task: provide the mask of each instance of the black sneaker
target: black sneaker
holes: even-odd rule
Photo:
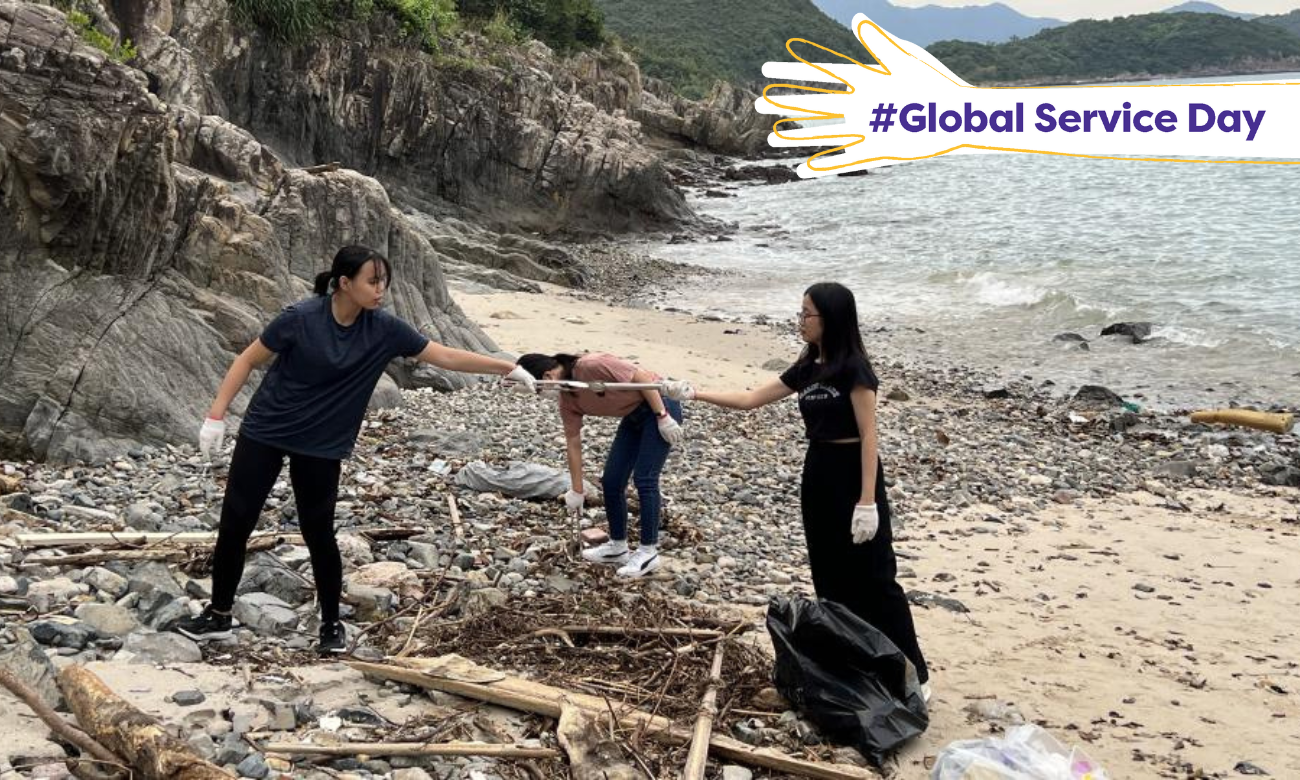
[[[186,618],[177,621],[174,627],[176,631],[196,641],[219,639],[228,639],[233,636],[232,627],[232,618],[230,614],[220,614],[208,605],[199,616]]]
[[[322,623],[320,628],[318,650],[320,655],[341,654],[347,651],[346,634],[342,623],[337,621]]]

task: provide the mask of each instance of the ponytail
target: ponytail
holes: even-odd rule
[[[327,270],[320,273],[316,276],[314,284],[314,293],[318,296],[324,296],[329,294],[330,290],[330,286],[333,280],[332,272]]]
[[[562,367],[561,379],[572,379],[575,364],[579,360],[579,356],[565,353],[558,353],[554,355],[548,355],[537,353],[531,353],[521,356],[516,363],[525,369],[536,379],[542,379],[545,373],[557,367]]]
[[[331,269],[320,273],[315,277],[313,289],[316,296],[330,295],[341,277],[355,278],[365,264],[372,260],[383,265],[390,287],[392,279],[392,271],[388,260],[381,254],[367,247],[358,245],[348,245],[339,249],[334,257]]]

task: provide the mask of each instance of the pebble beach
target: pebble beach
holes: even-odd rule
[[[962,365],[913,364],[867,331],[868,346],[881,379],[881,447],[895,511],[895,546],[934,683],[930,728],[884,767],[886,775],[920,779],[943,746],[1029,721],[1082,748],[1116,777],[1299,776],[1300,632],[1292,619],[1300,605],[1300,440],[1294,435],[1190,424],[1186,416],[1073,399],[1031,381],[998,384]],[[803,428],[791,399],[748,414],[687,403],[686,441],[665,468],[665,567],[646,582],[626,583],[569,556],[555,555],[575,534],[561,502],[474,491],[457,480],[469,463],[564,468],[562,426],[553,405],[486,383],[453,394],[404,390],[399,406],[372,412],[344,475],[338,515],[351,634],[392,614],[438,571],[463,581],[474,610],[522,604],[560,592],[621,588],[753,620],[753,643],[762,648],[764,606],[773,595],[812,595],[797,506]],[[311,659],[315,610],[305,547],[288,543],[250,559],[236,616],[243,625],[232,648],[201,647],[162,628],[202,605],[208,582],[175,564],[123,561],[68,567],[42,562],[71,551],[21,545],[19,534],[125,529],[169,533],[213,530],[219,509],[225,464],[205,465],[191,447],[141,447],[123,460],[95,467],[2,462],[9,489],[0,530],[0,654],[42,654],[56,666],[78,662],[131,691],[140,707],[173,723],[212,760],[259,778],[288,768],[228,735],[257,730],[308,735],[355,695],[395,720],[443,702],[380,689],[343,665]],[[457,303],[506,351],[606,350],[702,388],[736,389],[771,380],[799,352],[790,323],[701,318],[607,295],[548,288],[540,294],[453,290]],[[355,761],[313,768],[321,777],[512,777],[515,770],[492,759]],[[56,767],[44,729],[17,701],[0,692],[0,711],[20,736],[0,771],[35,777],[33,766]],[[220,658],[249,651],[301,663],[275,673],[301,678],[290,686],[264,670],[248,685],[221,671]],[[615,421],[596,419],[585,426],[587,477],[596,483]],[[282,480],[263,515],[264,531],[295,531],[291,491]],[[403,540],[377,543],[356,532],[385,526],[419,529]],[[393,648],[361,641],[357,657],[381,658]],[[796,730],[798,723],[773,711],[767,731]],[[593,505],[581,522],[600,529],[603,511]],[[208,704],[183,704],[188,689],[200,690]],[[452,524],[448,496],[455,496],[459,522]]]

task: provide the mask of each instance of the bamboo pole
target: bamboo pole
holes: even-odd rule
[[[262,752],[292,755],[356,756],[484,756],[503,758],[536,759],[559,759],[559,751],[548,748],[537,748],[515,745],[474,742],[422,743],[348,743],[336,745],[321,745],[275,742],[262,745]]]
[[[1294,415],[1289,413],[1272,413],[1246,409],[1233,409],[1204,410],[1195,412],[1190,415],[1191,421],[1206,424],[1213,423],[1242,426],[1281,434],[1289,432],[1294,427]]]
[[[701,703],[694,729],[682,780],[704,780],[713,721],[717,713],[716,701],[717,691],[722,682],[721,675],[724,650],[726,642],[719,642],[715,651],[708,686]]]
[[[463,542],[464,538],[464,532],[462,523],[457,504],[454,495],[449,493],[447,497],[449,506],[450,517],[452,522],[453,532],[458,541]]]
[[[652,637],[663,636],[684,637],[707,640],[723,638],[724,634],[715,630],[672,627],[655,629],[643,628],[632,628],[616,626],[562,626],[557,629],[568,634],[597,634],[639,637]]]
[[[493,673],[501,679],[481,684],[440,676],[435,672],[426,673],[417,668],[353,661],[348,666],[379,679],[398,681],[558,719],[562,710],[561,700],[566,699],[574,705],[595,713],[609,713],[609,706],[604,698],[573,692],[499,673]],[[757,748],[723,735],[713,734],[709,740],[710,750],[720,756],[738,762],[821,780],[879,780],[880,775],[866,768],[802,760],[771,749]],[[684,745],[691,740],[691,732],[673,724],[670,719],[637,710],[626,710],[620,716],[620,727],[643,730],[651,738],[667,744]],[[492,672],[480,666],[479,672]]]

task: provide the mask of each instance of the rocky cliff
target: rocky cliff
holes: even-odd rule
[[[439,59],[386,41],[397,38],[378,21],[347,39],[330,37],[292,48],[235,25],[224,0],[118,0],[110,7],[83,4],[99,28],[133,39],[140,55],[127,67],[82,42],[59,10],[43,5],[0,0],[0,410],[0,453],[41,458],[101,460],[141,442],[187,443],[230,360],[280,306],[308,294],[308,282],[342,243],[366,243],[394,261],[394,310],[444,343],[488,352],[496,348],[458,309],[448,294],[444,272],[525,289],[531,279],[581,285],[584,272],[560,246],[535,236],[539,233],[599,233],[675,227],[694,218],[647,140],[739,151],[754,141],[740,123],[701,121],[708,108],[675,104],[647,91],[626,55],[601,51],[559,61],[537,42],[520,50],[492,51],[485,41],[467,35],[462,57]],[[403,383],[455,388],[464,378],[424,369],[392,372]]]

